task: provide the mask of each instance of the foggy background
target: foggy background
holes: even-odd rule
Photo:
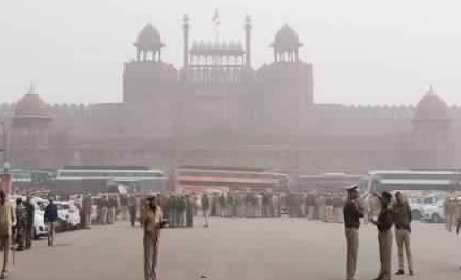
[[[438,95],[450,104],[461,104],[461,55],[461,19],[459,15],[460,4],[456,1],[402,0],[377,1],[363,0],[295,0],[273,1],[223,0],[219,1],[203,0],[81,0],[77,1],[59,0],[0,0],[0,102],[14,102],[25,93],[30,81],[34,81],[42,98],[51,103],[68,103],[117,102],[122,100],[122,79],[123,63],[135,57],[133,43],[139,31],[149,21],[157,27],[167,47],[163,51],[163,60],[172,63],[179,69],[182,58],[182,39],[181,18],[186,12],[191,17],[191,40],[210,40],[214,39],[212,19],[215,8],[219,9],[221,24],[221,39],[244,39],[243,24],[246,13],[253,17],[253,59],[255,67],[272,62],[273,54],[269,47],[277,30],[286,22],[299,33],[304,46],[301,50],[301,58],[314,64],[315,102],[355,104],[416,104],[429,84],[433,84]]]

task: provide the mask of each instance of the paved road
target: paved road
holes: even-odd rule
[[[161,280],[188,280],[199,279],[203,276],[212,280],[238,280],[320,279],[331,280],[344,279],[344,238],[342,225],[307,221],[303,219],[292,219],[281,219],[230,220],[213,219],[210,229],[201,228],[201,221],[193,229],[167,229],[162,232],[158,273]],[[82,279],[91,280],[109,279],[113,280],[142,279],[142,252],[141,241],[142,233],[139,229],[133,229],[122,223],[110,226],[97,226],[90,230],[70,232],[57,235],[57,246],[52,248],[46,247],[46,240],[35,242],[33,250],[16,254],[16,265],[11,274],[10,279],[25,280],[46,280]],[[461,274],[457,267],[461,262],[461,242],[455,234],[448,234],[442,225],[421,224],[414,223],[413,244],[417,275],[412,279],[460,279]],[[377,236],[375,228],[371,226],[363,226],[360,233],[359,279],[371,279],[375,277],[378,267]],[[410,279],[408,275],[393,279]]]

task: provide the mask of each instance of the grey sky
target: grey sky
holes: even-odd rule
[[[26,91],[30,80],[35,81],[39,92],[47,101],[55,103],[68,102],[109,102],[121,100],[123,62],[130,60],[134,54],[133,41],[146,22],[151,21],[159,30],[163,40],[167,45],[163,59],[179,67],[182,60],[182,41],[181,18],[184,13],[190,14],[193,39],[213,40],[212,16],[216,7],[220,10],[221,24],[221,39],[243,40],[243,21],[247,13],[253,17],[253,56],[256,67],[272,61],[272,53],[268,46],[281,25],[288,23],[297,31],[305,45],[301,51],[302,59],[314,64],[315,102],[359,104],[413,104],[418,101],[431,82],[436,92],[450,104],[461,104],[461,20],[458,1],[408,0],[389,0],[385,1],[363,0],[294,0],[274,1],[242,0],[170,0],[166,1],[150,0],[0,0],[0,102],[14,102]]]

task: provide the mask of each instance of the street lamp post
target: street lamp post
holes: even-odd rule
[[[1,122],[2,130],[2,138],[3,146],[0,150],[3,154],[3,163],[4,173],[8,173],[8,168],[9,170],[7,159],[7,136],[6,132],[5,121],[3,121]]]

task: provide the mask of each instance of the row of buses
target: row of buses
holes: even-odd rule
[[[123,188],[130,190],[163,192],[168,191],[191,192],[201,192],[207,190],[225,191],[234,190],[247,190],[304,191],[318,189],[334,191],[341,190],[352,185],[359,184],[361,189],[369,192],[386,190],[451,191],[461,190],[461,170],[396,170],[372,171],[365,175],[358,175],[339,173],[327,173],[323,174],[290,176],[282,173],[255,168],[248,168],[188,166],[182,166],[167,172],[146,167],[128,166],[68,166],[54,172],[48,171],[30,171],[12,170],[14,186],[19,188],[28,187],[46,187],[52,191],[78,192],[85,191],[106,191],[110,188],[114,188],[114,191]]]

